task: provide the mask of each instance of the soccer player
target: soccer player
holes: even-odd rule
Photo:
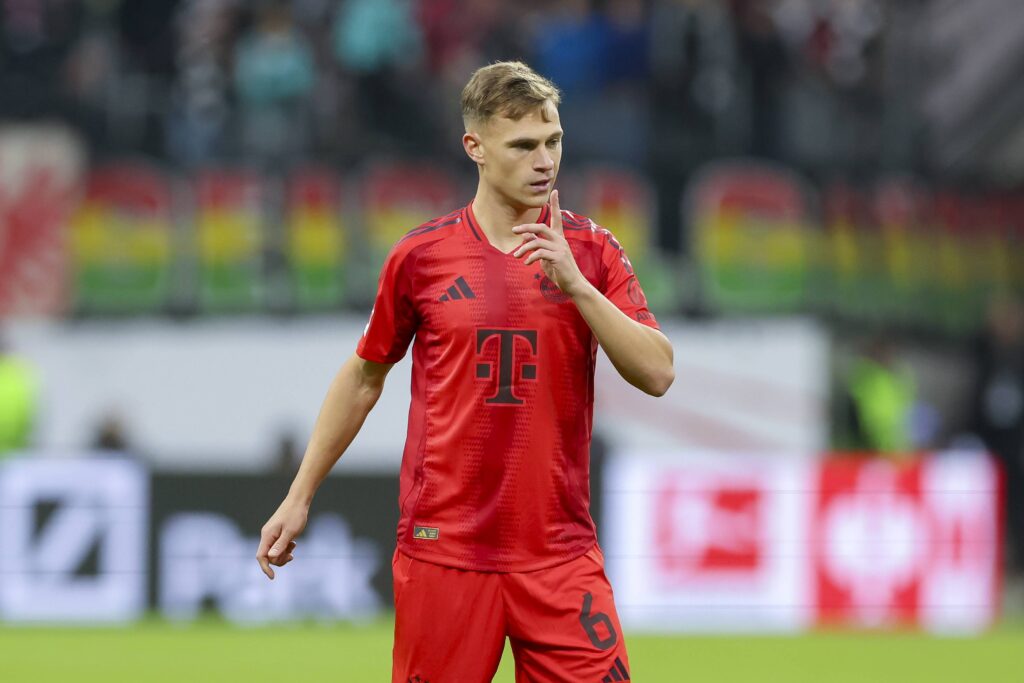
[[[354,355],[344,364],[330,386],[301,465],[286,498],[263,528],[257,557],[266,575],[292,560],[296,536],[303,530],[315,490],[356,434],[381,393],[387,373],[413,343],[412,398],[400,479],[400,519],[392,568],[396,616],[392,682],[479,683],[491,682],[508,636],[516,661],[516,681],[582,683],[630,680],[628,657],[589,510],[589,463],[596,350],[600,343],[620,375],[640,390],[660,397],[674,380],[672,347],[655,322],[627,257],[613,235],[583,216],[560,209],[555,184],[562,152],[558,89],[521,62],[500,62],[477,70],[463,90],[464,148],[479,172],[478,189],[470,204],[413,229],[394,246],[383,267],[373,311]]]

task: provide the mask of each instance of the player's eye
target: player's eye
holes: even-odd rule
[[[556,138],[548,141],[548,147],[553,148],[557,146],[561,141],[560,139]]]

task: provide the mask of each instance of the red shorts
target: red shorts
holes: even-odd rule
[[[600,548],[596,545],[580,557],[552,568],[520,573],[501,573],[468,571],[416,560],[397,550],[392,561],[396,615],[392,683],[491,683],[508,636],[515,659],[516,683],[604,683],[630,680],[627,654]]]

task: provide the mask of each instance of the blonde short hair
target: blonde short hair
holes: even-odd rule
[[[525,64],[517,61],[495,62],[476,70],[462,91],[461,103],[464,122],[467,128],[476,123],[485,123],[494,116],[501,116],[516,120],[539,107],[549,100],[556,106],[560,103],[560,93],[552,82],[538,74]]]

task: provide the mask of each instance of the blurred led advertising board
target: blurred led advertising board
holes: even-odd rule
[[[391,604],[391,559],[396,537],[398,486],[395,476],[328,477],[319,490],[304,533],[297,541],[296,561],[277,571],[274,582],[264,576],[255,559],[261,528],[288,490],[290,475],[154,475],[152,486],[152,602],[164,616],[177,620],[190,620],[211,608],[233,622],[248,623],[302,619],[336,620],[369,618]]]
[[[744,631],[795,632],[818,627],[918,627],[942,633],[972,633],[988,627],[996,617],[999,585],[999,475],[991,459],[974,453],[943,453],[900,465],[875,461],[636,452],[612,455],[595,473],[594,509],[623,624],[636,631]],[[123,622],[139,618],[152,608],[170,619],[188,621],[211,610],[238,624],[301,619],[332,621],[372,617],[391,604],[390,566],[397,520],[397,479],[391,475],[330,476],[321,487],[293,562],[271,583],[260,572],[254,558],[260,528],[287,490],[290,475],[153,474],[128,459],[12,459],[0,464],[0,544],[8,555],[0,568],[0,620],[7,622]]]
[[[69,257],[71,261],[75,309],[81,313],[152,313],[161,311],[169,302],[173,265],[174,226],[173,211],[174,192],[170,177],[159,168],[140,163],[120,163],[92,169],[85,179],[84,195],[69,224]]]
[[[304,619],[345,620],[373,617],[391,601],[390,561],[394,547],[397,518],[397,479],[392,476],[331,477],[323,483],[298,546],[295,563],[278,570],[275,581],[266,580],[255,559],[260,529],[288,489],[290,475],[151,475],[139,463],[126,459],[24,457],[0,463],[0,542],[9,554],[0,568],[0,622],[112,623],[133,621],[152,609],[171,619],[189,621],[211,610],[238,624]]]
[[[5,558],[0,569],[0,619],[7,621],[65,621],[120,622],[138,617],[145,608],[148,501],[148,476],[136,463],[124,460],[18,460],[0,464],[0,547],[5,548]]]
[[[684,205],[691,231],[691,239],[700,269],[701,282],[708,304],[716,309],[730,311],[794,311],[804,303],[811,263],[808,245],[811,220],[809,200],[813,190],[796,174],[786,167],[751,161],[715,163],[704,167],[687,189]]]
[[[942,453],[899,465],[881,461],[830,459],[818,461],[721,455],[631,454],[610,458],[604,474],[603,545],[620,615],[628,628],[657,631],[760,631],[793,632],[819,626],[876,627],[918,627],[937,632],[976,632],[989,626],[997,616],[1000,530],[998,469],[988,457],[971,453]]]

